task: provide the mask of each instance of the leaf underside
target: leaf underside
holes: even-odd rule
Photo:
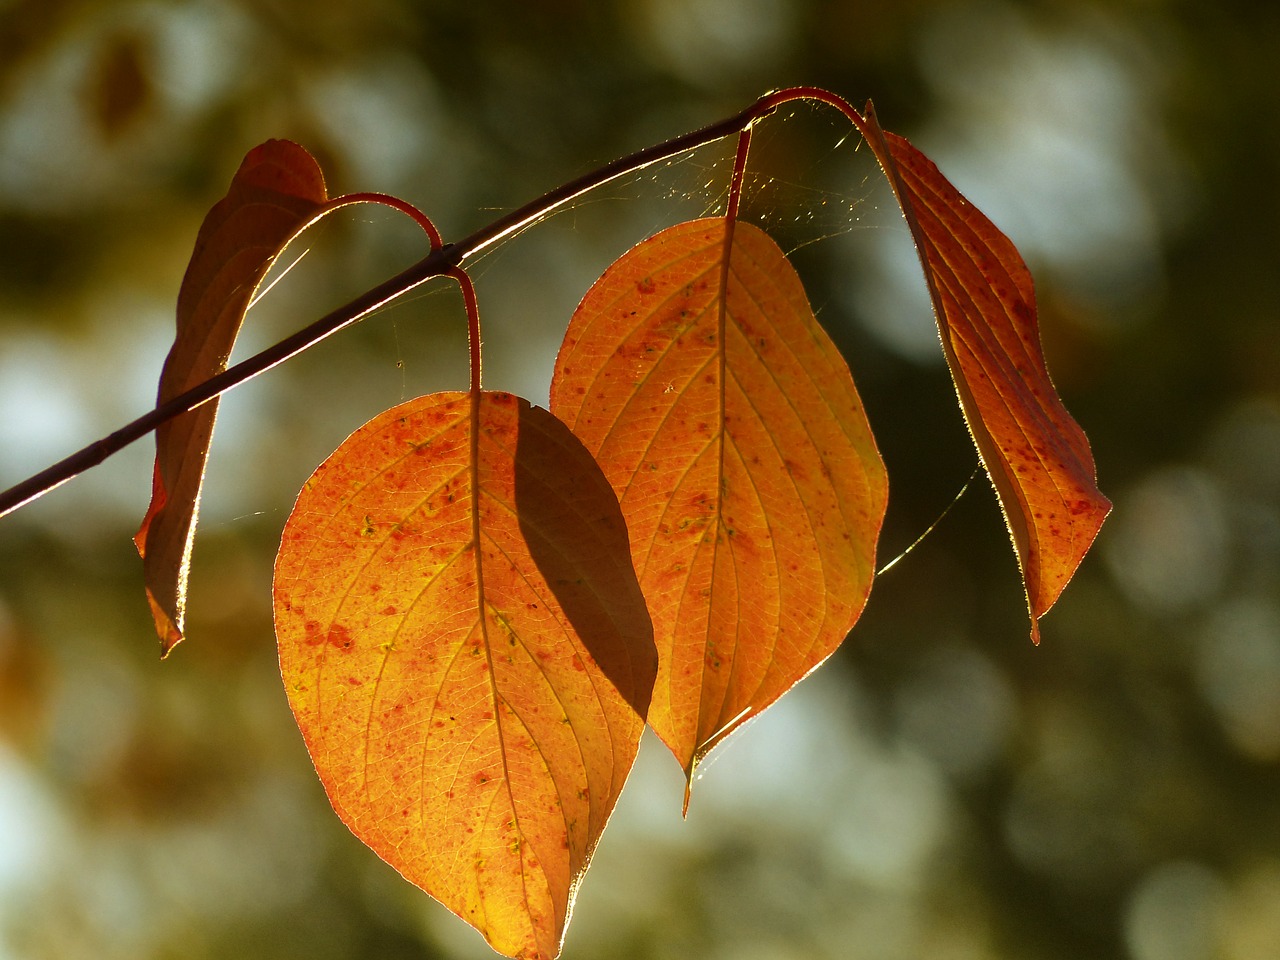
[[[846,363],[817,322],[792,266],[768,235],[745,223],[713,218],[678,224],[639,244],[611,266],[585,296],[572,319],[556,364],[551,393],[552,410],[581,438],[611,480],[627,520],[636,570],[653,619],[660,664],[648,721],[682,765],[690,782],[700,758],[735,728],[767,707],[832,653],[860,615],[873,579],[875,548],[886,503],[886,475]]]
[[[276,256],[295,235],[324,212],[329,202],[321,170],[307,151],[290,141],[270,140],[248,152],[224,197],[212,208],[203,223],[178,296],[176,339],[163,367],[157,403],[165,403],[223,371],[253,296]],[[164,656],[183,638],[186,584],[202,484],[218,406],[217,397],[194,410],[166,422],[156,429],[157,450],[151,503],[134,541],[143,560],[146,591]]]
[[[1027,595],[1033,642],[1039,643],[1039,619],[1054,604],[1092,544],[1112,504],[1098,489],[1093,455],[1084,432],[1066,410],[1050,378],[1041,346],[1032,276],[1013,243],[955,189],[930,160],[903,137],[881,130],[868,104],[868,140],[889,177],[920,252],[944,350],[970,432],[1001,503],[1018,558]]]
[[[281,666],[291,706],[334,808],[357,836],[408,878],[482,932],[495,949],[510,957],[547,958],[557,956],[575,889],[635,758],[656,670],[652,630],[630,560],[624,520],[608,483],[579,441],[552,415],[506,393],[464,394],[435,394],[399,405],[357,430],[309,479],[286,526],[275,573],[276,626]]]

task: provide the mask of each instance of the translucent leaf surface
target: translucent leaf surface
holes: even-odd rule
[[[1093,456],[1084,432],[1066,410],[1050,378],[1041,346],[1032,278],[1014,244],[950,184],[933,163],[904,138],[882,130],[868,106],[868,140],[888,174],[920,251],[945,353],[970,431],[999,497],[1021,567],[1031,618],[1033,642],[1039,643],[1039,618],[1053,605],[1092,544],[1112,504],[1098,490]]]
[[[648,721],[692,777],[700,758],[738,725],[763,710],[834,651],[863,609],[873,576],[875,549],[886,501],[886,476],[847,365],[816,320],[795,272],[777,245],[757,228],[716,218],[683,223],[653,236],[621,257],[587,293],[571,322],[553,374],[552,407],[594,454],[618,494],[630,530],[635,566],[653,618],[660,665]]]
[[[359,837],[403,874],[477,928],[499,952],[513,957],[550,958],[558,953],[573,894],[635,757],[656,669],[652,630],[630,560],[625,525],[613,491],[580,442],[552,415],[505,393],[482,393],[431,395],[393,408],[356,431],[309,479],[286,526],[275,574],[276,625],[282,670],[294,714],[334,808]]]

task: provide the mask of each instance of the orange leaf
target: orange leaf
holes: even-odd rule
[[[868,140],[890,180],[920,252],[946,356],[970,432],[999,497],[1019,561],[1028,598],[1033,642],[1039,643],[1038,619],[1052,607],[1091,545],[1112,504],[1097,488],[1094,460],[1086,436],[1062,404],[1047,371],[1040,340],[1032,277],[1013,243],[947,181],[932,162],[904,138],[882,130],[868,104]]]
[[[168,401],[223,370],[254,293],[276,256],[295,235],[325,212],[327,197],[322,171],[304,148],[285,140],[270,140],[249,152],[233,179],[226,196],[211,209],[200,229],[177,301],[177,337],[164,365],[159,388],[159,404]],[[200,495],[218,404],[217,398],[158,427],[152,501],[134,541],[143,560],[147,595],[161,641],[163,657],[182,639],[187,577]]]
[[[573,895],[635,757],[657,665],[651,627],[630,560],[624,521],[610,486],[579,441],[552,415],[506,393],[434,394],[395,407],[357,430],[309,479],[286,526],[276,567],[275,606],[281,665],[290,702],[331,803],[354,833],[409,879],[481,931],[495,949],[511,957],[548,958],[557,956]]]
[[[653,619],[660,664],[648,721],[681,762],[690,780],[700,759],[738,725],[767,707],[833,652],[858,619],[873,579],[875,547],[886,503],[886,475],[846,363],[816,320],[796,274],[777,245],[756,227],[723,219],[705,219],[676,225],[641,243],[612,265],[587,293],[571,322],[553,374],[552,407],[594,453],[618,495],[631,533],[633,558]]]

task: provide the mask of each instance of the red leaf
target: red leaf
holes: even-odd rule
[[[391,409],[355,432],[309,479],[286,526],[276,567],[275,604],[281,666],[293,711],[334,808],[355,834],[409,879],[481,931],[495,949],[511,957],[548,958],[557,956],[574,892],[636,755],[656,665],[651,626],[630,561],[625,524],[609,484],[579,441],[553,416],[505,393],[476,394],[433,394]]]
[[[1112,505],[1097,487],[1094,461],[1086,436],[1062,404],[1047,371],[1041,346],[1032,277],[1013,243],[951,185],[932,162],[905,139],[881,129],[869,104],[866,115],[868,140],[890,180],[920,252],[946,356],[969,429],[1000,500],[1023,575],[1031,618],[1033,642],[1039,643],[1038,619],[1053,605],[1092,544]]]
[[[703,756],[742,722],[759,713],[830,655],[857,621],[872,582],[876,543],[887,497],[884,470],[846,363],[814,317],[797,275],[774,241],[747,223],[708,219],[679,224],[639,244],[611,266],[585,296],[570,324],[555,367],[551,405],[597,458],[617,493],[630,530],[633,559],[654,621],[660,668],[648,720],[691,777]]]
[[[249,152],[233,179],[226,196],[212,208],[202,224],[177,302],[177,336],[162,371],[158,403],[166,402],[223,370],[255,291],[277,255],[289,241],[324,212],[328,200],[321,170],[304,148],[288,141],[270,140]],[[151,505],[134,540],[143,559],[147,596],[161,641],[162,657],[182,639],[188,569],[203,478],[218,406],[217,398],[158,427],[157,450]]]
[[[248,152],[224,197],[210,211],[202,225],[178,296],[177,334],[161,375],[158,406],[178,397],[224,370],[241,325],[260,283],[281,251],[302,231],[333,210],[353,203],[372,202],[392,207],[415,219],[437,248],[442,244],[433,224],[412,205],[387,195],[360,192],[328,200],[321,168],[304,148],[286,140],[270,140]],[[143,561],[147,593],[164,656],[182,639],[187,577],[203,479],[218,406],[217,397],[157,428],[157,451],[151,504],[134,540]]]

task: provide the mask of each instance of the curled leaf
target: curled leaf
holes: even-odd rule
[[[579,441],[553,416],[505,393],[425,396],[387,411],[355,432],[309,479],[286,526],[275,573],[275,611],[281,666],[292,709],[333,807],[355,834],[409,879],[477,928],[497,951],[511,957],[556,957],[576,888],[636,755],[656,668],[651,626],[630,560],[625,524],[610,486]]]
[[[866,136],[889,179],[912,232],[924,268],[945,354],[970,432],[1000,500],[1018,558],[1027,595],[1033,642],[1039,643],[1039,619],[1053,605],[1089,549],[1112,504],[1098,489],[1094,461],[1086,435],[1063,405],[1050,378],[1041,346],[1032,276],[1013,243],[953,187],[930,160],[904,138],[881,129],[868,104]]]
[[[736,727],[768,706],[833,652],[859,618],[873,578],[875,549],[886,502],[886,477],[848,367],[815,318],[794,269],[771,238],[750,224],[717,218],[682,223],[646,240],[614,263],[587,293],[572,319],[556,363],[551,406],[593,452],[617,493],[630,530],[632,555],[653,619],[660,666],[648,721],[692,778],[701,758]]]
[[[328,201],[322,171],[308,152],[293,142],[272,139],[250,151],[232,180],[227,195],[210,210],[203,223],[179,293],[177,308],[177,335],[161,374],[158,403],[166,402],[223,370],[253,295],[278,253],[296,234],[322,214]],[[201,489],[218,406],[217,398],[160,426],[156,432],[157,451],[151,505],[134,539],[144,563],[146,590],[164,656],[182,639],[187,578]]]
[[[202,224],[178,296],[176,337],[161,374],[158,406],[176,398],[224,370],[244,318],[261,283],[277,256],[300,232],[331,211],[351,203],[376,201],[412,216],[439,247],[439,236],[428,220],[409,203],[379,194],[355,194],[329,199],[320,167],[304,148],[287,140],[269,140],[247,153],[224,198],[211,209]],[[156,430],[157,449],[151,503],[134,540],[143,561],[147,596],[165,656],[183,637],[187,580],[202,485],[218,407],[218,397],[161,425]]]

